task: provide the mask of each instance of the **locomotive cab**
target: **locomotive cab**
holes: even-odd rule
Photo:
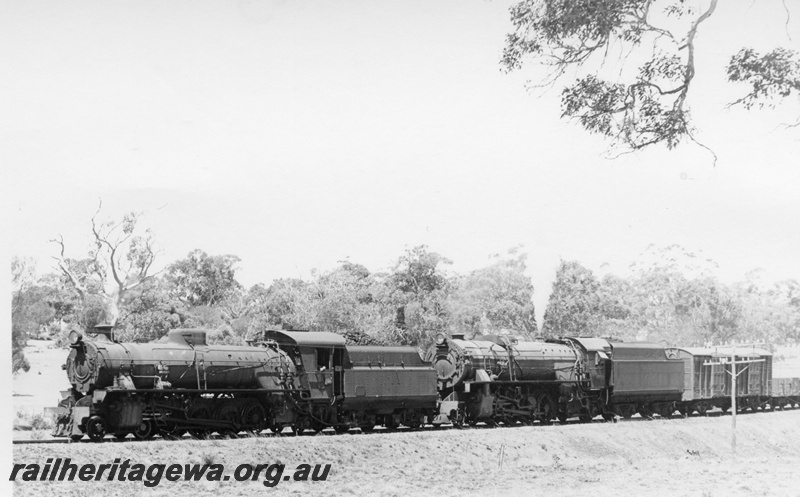
[[[343,372],[346,359],[345,339],[339,335],[322,332],[292,332],[272,330],[263,332],[263,339],[268,340],[274,340],[291,358],[297,367],[298,373],[299,389],[311,399],[338,399],[342,397],[343,379]]]
[[[578,363],[580,367],[578,373],[578,379],[583,383],[583,387],[592,391],[599,391],[607,388],[611,382],[611,370],[612,363],[610,358],[612,351],[611,346],[607,340],[599,338],[583,337],[570,337],[559,341],[559,342],[568,344],[574,348],[579,359]]]
[[[378,424],[393,428],[401,425],[419,427],[430,417],[437,400],[435,385],[436,373],[429,363],[422,361],[416,350],[410,347],[346,346],[342,335],[325,332],[304,332],[270,330],[262,333],[264,339],[273,341],[290,356],[298,370],[296,390],[306,402],[298,412],[295,427],[300,431],[308,429],[318,431],[330,426],[340,432],[356,426],[367,432]]]

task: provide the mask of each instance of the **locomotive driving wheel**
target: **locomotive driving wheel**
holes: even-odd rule
[[[552,399],[549,394],[545,393],[540,396],[537,403],[540,412],[539,419],[542,424],[550,424],[552,419],[554,418],[555,411]]]
[[[86,432],[89,438],[94,442],[99,442],[103,440],[106,434],[106,428],[105,423],[101,417],[97,416],[93,416],[87,421],[86,428]]]
[[[257,402],[253,401],[248,403],[242,408],[241,415],[242,423],[245,428],[250,429],[261,430],[266,418],[266,413],[263,407]]]
[[[240,430],[241,425],[240,412],[238,406],[233,403],[223,403],[217,408],[214,416],[215,420],[223,422],[229,425],[216,431],[221,435],[231,437],[235,437],[236,433]]]
[[[207,420],[211,418],[211,411],[208,407],[204,406],[196,406],[191,408],[187,416],[188,418],[192,419]],[[207,437],[208,433],[207,429],[199,428],[193,428],[188,430],[189,434],[196,438],[201,439]]]
[[[139,425],[133,432],[135,438],[139,440],[146,440],[150,439],[154,436],[155,432],[155,426],[152,420],[143,420]]]

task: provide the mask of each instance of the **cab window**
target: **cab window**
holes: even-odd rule
[[[330,365],[331,357],[331,349],[318,348],[316,351],[316,367],[318,371],[322,371],[331,369],[331,363]]]

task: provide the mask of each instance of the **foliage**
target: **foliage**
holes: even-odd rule
[[[787,280],[778,282],[770,286],[759,284],[752,279],[739,284],[736,288],[739,292],[743,310],[740,327],[743,335],[756,342],[763,343],[768,347],[789,342],[800,343],[800,284],[795,280]]]
[[[767,54],[761,55],[752,49],[744,48],[732,57],[727,69],[728,79],[733,82],[742,82],[750,85],[751,91],[745,96],[740,98],[731,105],[740,104],[749,109],[754,105],[762,106],[779,98],[786,98],[795,93],[800,93],[800,55],[795,51],[782,48],[777,48]]]
[[[624,340],[635,340],[638,333],[637,327],[631,324],[634,311],[635,297],[635,282],[630,279],[608,274],[599,281],[598,297],[599,313],[601,317],[594,333],[598,336],[613,337]]]
[[[465,277],[455,279],[453,283],[454,288],[449,302],[451,315],[451,329],[476,334],[491,334],[508,333],[532,336],[538,333],[533,304],[533,286],[529,277],[524,274],[526,269],[526,254],[518,253],[518,249],[511,249],[506,259],[495,256],[496,262],[489,266],[474,271]]]
[[[719,0],[697,2],[697,9],[688,0],[524,0],[509,9],[514,31],[508,35],[500,64],[508,71],[520,69],[528,59],[550,68],[541,85],[550,85],[570,74],[576,74],[578,80],[564,88],[561,97],[563,117],[577,120],[587,131],[600,134],[609,139],[612,145],[634,150],[657,144],[673,148],[686,138],[694,140],[690,112],[686,101],[696,73],[696,36],[701,25],[714,14]],[[798,90],[800,72],[795,51],[778,48],[763,57],[746,48],[732,58],[727,68],[729,80],[747,82],[752,86],[752,92],[737,101],[749,108],[754,102],[770,98],[783,98]],[[604,79],[601,74],[613,75],[615,81]]]
[[[576,262],[561,262],[546,313],[543,330],[545,335],[569,335],[602,336],[630,341],[641,340],[660,342],[672,345],[701,346],[739,341],[764,343],[769,346],[800,341],[800,284],[793,280],[784,281],[772,286],[766,286],[753,281],[727,286],[712,275],[716,263],[675,245],[663,248],[650,247],[632,266],[633,272],[628,276],[607,275],[598,281],[591,272]]]
[[[12,346],[12,374],[17,372],[21,370],[27,373],[30,369],[30,364],[25,356],[23,351],[19,344],[15,344],[15,346]]]
[[[194,250],[184,259],[176,262],[169,266],[166,277],[173,288],[174,296],[190,306],[213,306],[223,301],[228,295],[242,286],[235,280],[236,265],[241,260],[236,256],[231,255],[211,256],[200,250]]]
[[[463,275],[445,273],[450,260],[422,246],[406,251],[386,273],[373,273],[361,265],[347,261],[330,271],[313,271],[310,279],[280,279],[245,290],[235,280],[233,255],[218,260],[194,250],[195,260],[231,270],[224,278],[193,276],[182,280],[166,276],[149,278],[126,291],[119,304],[118,338],[125,341],[162,339],[173,327],[207,328],[209,343],[242,344],[256,331],[267,329],[330,331],[342,335],[349,344],[401,344],[425,348],[436,333],[509,334],[529,337],[537,333],[533,304],[533,286],[526,275],[527,259],[517,248],[502,257],[495,255],[487,266]],[[652,246],[631,265],[630,275],[605,274],[601,279],[577,261],[561,261],[551,292],[542,327],[543,335],[609,336],[625,340],[645,340],[684,345],[701,345],[735,340],[756,341],[771,345],[800,341],[800,285],[794,279],[767,286],[753,272],[746,282],[727,286],[714,277],[715,262],[675,245],[662,248]],[[55,330],[63,337],[71,329],[91,326],[104,317],[104,303],[91,269],[94,259],[61,261],[72,273],[39,277],[19,258],[12,262],[12,367],[25,369],[23,349],[28,336],[52,335]],[[176,284],[191,280],[198,286],[191,294]],[[85,292],[81,299],[71,278],[76,278]],[[212,269],[208,274],[226,274]]]
[[[431,342],[436,333],[447,331],[449,319],[447,302],[452,288],[448,275],[443,271],[442,266],[452,264],[450,260],[435,252],[429,251],[427,246],[422,245],[409,250],[398,259],[387,281],[387,294],[382,298],[394,307],[395,313],[394,326],[390,328],[386,340],[399,344],[426,345]]]
[[[28,335],[24,325],[19,321],[24,314],[24,310],[25,301],[24,294],[26,287],[34,277],[35,272],[32,261],[17,257],[13,257],[11,263],[12,287],[12,299],[11,303],[12,315],[12,331],[11,340],[12,362],[12,374],[21,369],[28,371],[30,366],[24,355],[23,349],[26,344]]]
[[[592,272],[576,261],[562,261],[558,268],[547,308],[545,312],[542,333],[547,337],[562,336],[592,336],[596,334],[600,318],[599,283]]]
[[[391,321],[391,314],[375,299],[374,294],[381,291],[381,281],[362,266],[346,262],[336,269],[325,273],[313,273],[313,279],[308,282],[292,279],[277,280],[268,288],[258,284],[248,292],[247,299],[250,310],[247,315],[250,320],[249,333],[264,328],[302,329],[335,332],[343,335],[349,343],[360,344],[380,343],[382,332]]]
[[[307,310],[308,294],[308,284],[300,279],[277,279],[269,287],[259,284],[252,287],[247,294],[245,298],[251,320],[250,329],[255,330],[267,328],[290,329],[304,329],[307,324],[308,318],[304,317],[303,309]]]
[[[121,318],[117,326],[117,338],[122,341],[150,341],[158,339],[164,336],[172,329],[189,325],[189,311],[183,303],[172,297],[168,289],[168,283],[158,278],[147,282],[136,289],[131,291],[124,304]]]

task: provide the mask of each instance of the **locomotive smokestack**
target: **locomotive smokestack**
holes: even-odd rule
[[[116,342],[115,335],[113,331],[114,325],[108,324],[97,324],[93,329],[93,334],[106,337],[109,341]]]

